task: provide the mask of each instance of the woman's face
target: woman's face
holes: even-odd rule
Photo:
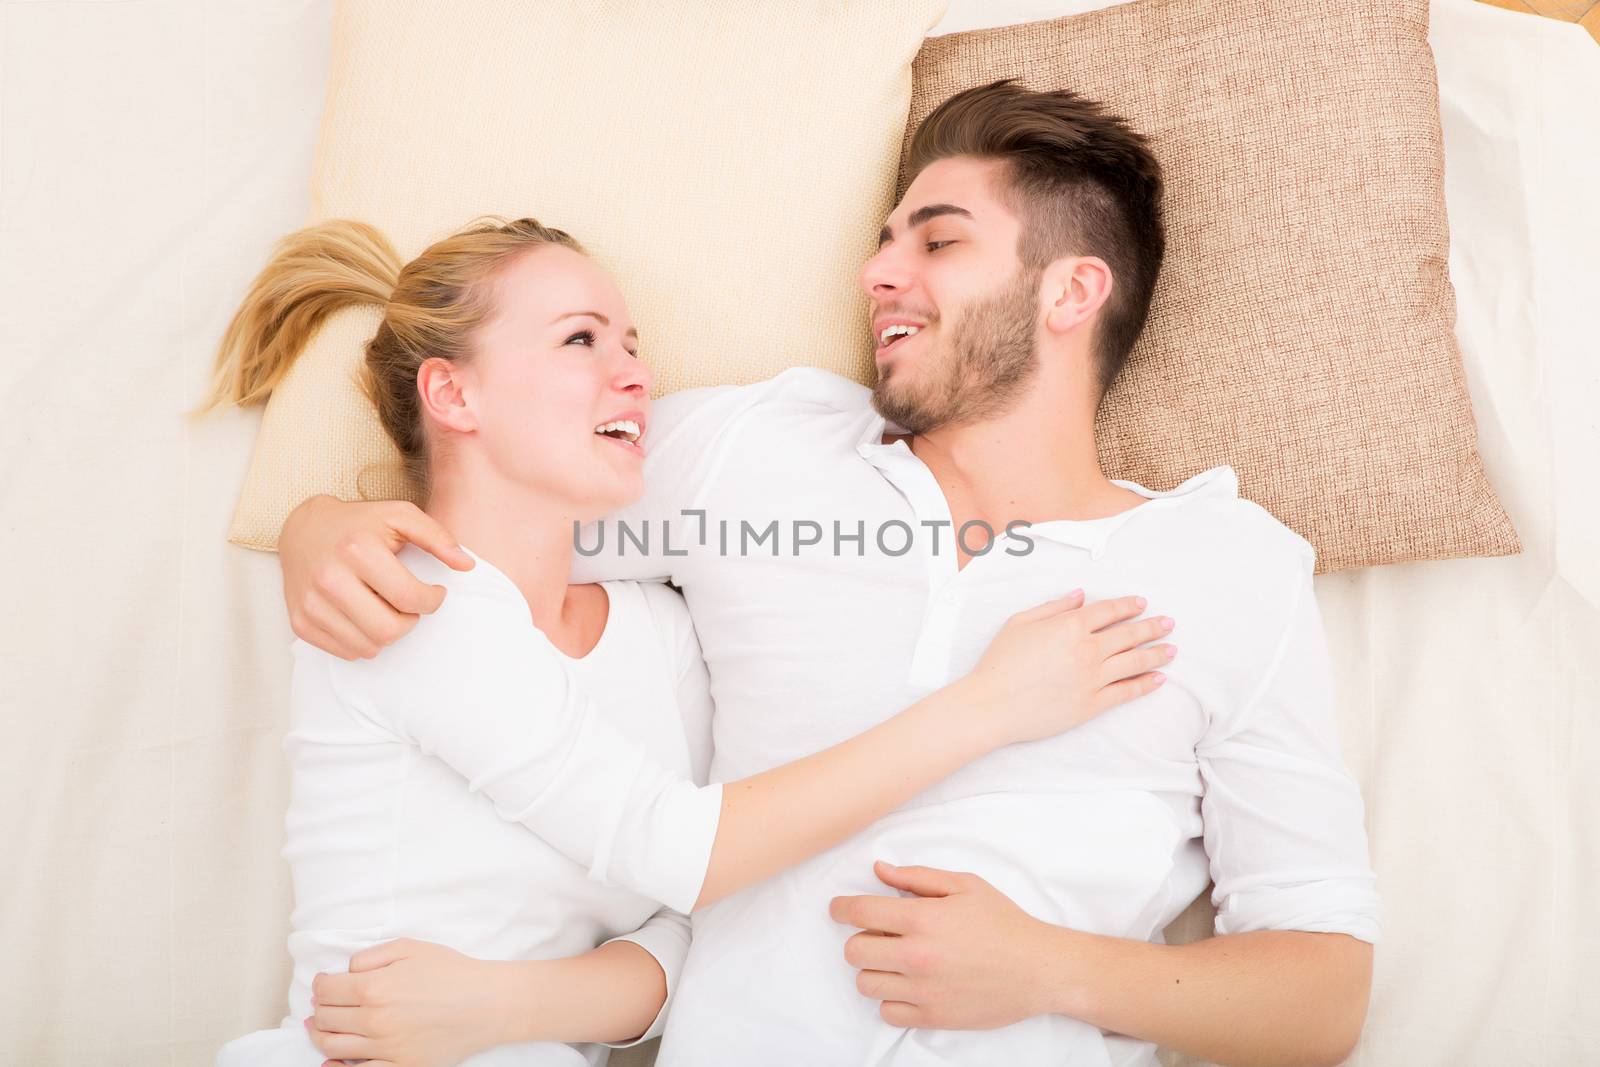
[[[635,501],[643,492],[642,466],[649,408],[650,371],[637,359],[638,338],[621,294],[609,277],[585,255],[552,244],[523,253],[501,270],[496,282],[495,311],[476,334],[473,358],[451,369],[460,386],[460,413],[475,440],[455,442],[460,447],[480,448],[482,459],[509,482],[546,494],[565,513],[586,522]]]

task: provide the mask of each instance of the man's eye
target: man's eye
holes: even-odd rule
[[[944,240],[942,241],[934,241],[926,243],[926,247],[929,252],[937,251],[938,249],[957,242],[950,240]]]
[[[564,343],[570,344],[577,340],[581,339],[587,345],[592,346],[595,341],[595,335],[593,331],[589,330],[582,330],[568,337]]]

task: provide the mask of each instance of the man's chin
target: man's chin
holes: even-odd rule
[[[872,393],[871,402],[874,410],[888,421],[901,429],[913,434],[927,433],[930,428],[926,412],[907,388],[902,376],[900,381],[881,376]]]

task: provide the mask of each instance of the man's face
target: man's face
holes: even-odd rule
[[[878,253],[864,264],[859,278],[871,301],[878,377],[872,400],[880,414],[910,432],[922,435],[936,428],[979,421],[1004,411],[1030,380],[1038,365],[1039,271],[1024,270],[1017,256],[1020,221],[992,192],[1002,163],[960,156],[937,161],[921,171],[885,223]]]

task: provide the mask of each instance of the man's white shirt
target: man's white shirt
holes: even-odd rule
[[[1163,493],[1120,481],[1150,501],[1104,520],[1043,522],[999,536],[989,551],[958,568],[947,501],[931,473],[873,410],[865,387],[804,367],[755,385],[684,391],[656,402],[647,428],[644,499],[580,535],[575,580],[669,578],[683,590],[707,662],[714,700],[712,782],[750,776],[852,737],[970,670],[1008,616],[1081,587],[1091,600],[1142,594],[1151,613],[1173,616],[1178,654],[1161,689],[1051,739],[1003,748],[962,769],[843,844],[693,915],[693,941],[668,1014],[660,1067],[713,1067],[720,1064],[969,1063],[1156,1064],[1155,1046],[1060,1016],[1041,1016],[991,1032],[902,1030],[881,1021],[877,1002],[858,994],[842,945],[855,930],[828,918],[833,895],[892,892],[873,877],[873,860],[976,872],[1041,920],[1086,932],[1151,941],[1213,880],[1218,935],[1265,929],[1341,932],[1376,944],[1382,918],[1357,785],[1341,762],[1329,661],[1312,587],[1313,548],[1257,505],[1239,498],[1233,469],[1216,466]],[[1028,440],[1017,441],[1017,462],[1030,462]]]

